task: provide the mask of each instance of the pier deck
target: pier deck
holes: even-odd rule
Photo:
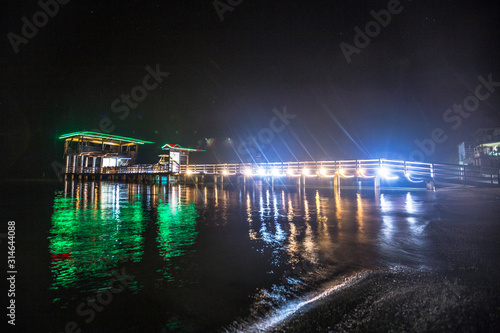
[[[311,161],[297,162],[242,163],[204,164],[181,165],[173,170],[170,165],[150,164],[116,167],[66,167],[66,174],[93,178],[126,180],[155,179],[153,177],[174,176],[178,179],[190,177],[198,181],[198,177],[211,176],[222,181],[227,177],[260,178],[297,178],[298,183],[305,183],[307,178],[314,178],[325,179],[332,178],[336,181],[353,178],[360,179],[373,179],[375,187],[383,179],[388,180],[405,179],[409,182],[416,183],[435,181],[444,182],[470,184],[482,184],[499,185],[499,168],[463,165],[430,163],[380,159],[370,159],[368,160]]]

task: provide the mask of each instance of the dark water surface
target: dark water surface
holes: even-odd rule
[[[426,227],[431,221],[441,219],[435,192],[401,190],[376,192],[372,189],[334,191],[330,188],[304,190],[262,187],[226,188],[150,185],[104,182],[70,182],[64,183],[26,182],[3,182],[2,187],[2,221],[16,220],[17,278],[17,327],[19,331],[64,332],[67,325],[77,327],[84,332],[113,332],[214,331],[233,327],[235,323],[252,323],[258,318],[277,309],[286,309],[273,320],[282,319],[291,309],[354,276],[368,270],[394,268],[437,270],[445,265],[439,258],[435,245],[426,234]]]

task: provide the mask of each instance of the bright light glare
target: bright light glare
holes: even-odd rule
[[[392,176],[387,168],[383,167],[379,169],[378,174],[388,180],[394,180],[400,178],[397,176]]]
[[[272,175],[275,176],[279,176],[281,175],[279,169],[275,168],[273,169],[272,170]]]
[[[228,170],[224,169],[222,173],[224,174],[222,175],[228,175],[229,171],[228,173]]]
[[[308,175],[309,174],[309,170],[306,168],[305,167],[302,171],[303,176],[304,175]]]
[[[189,175],[193,173],[193,171],[189,170],[187,170],[186,173],[187,174]]]
[[[248,168],[244,170],[244,175],[247,176],[252,176],[253,174],[252,169]]]
[[[266,173],[265,169],[261,168],[259,168],[257,173],[260,175],[265,176],[266,174]]]

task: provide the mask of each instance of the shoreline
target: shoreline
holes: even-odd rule
[[[476,272],[472,270],[458,270],[442,272],[429,272],[403,270],[399,271],[374,271],[357,283],[336,293],[313,305],[306,311],[297,313],[286,322],[274,329],[280,332],[310,332],[391,331],[395,332],[408,331],[416,332],[435,331],[478,331],[497,332],[500,328],[500,303],[498,297],[499,283],[478,280]]]
[[[500,256],[500,188],[472,188],[464,186],[458,186],[436,190],[436,209],[446,213],[447,218],[430,221],[423,232],[434,245],[437,252],[443,261],[443,268],[427,271],[411,269],[384,269],[371,271],[361,280],[297,311],[286,321],[273,329],[279,332],[339,332],[362,331],[398,332],[405,331],[418,332],[435,331],[500,332],[500,268],[497,263]],[[454,214],[457,205],[461,205],[461,214]]]

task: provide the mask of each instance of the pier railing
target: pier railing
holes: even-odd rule
[[[70,167],[66,168],[66,173],[73,174],[73,173],[78,174],[138,174],[161,173],[166,173],[170,172],[168,165],[152,164],[139,164],[134,166],[112,167],[84,167],[80,166],[74,167]]]
[[[359,174],[364,174],[371,177],[381,170],[385,170],[393,172],[398,172],[411,173],[417,175],[432,176],[433,164],[429,163],[398,161],[394,160],[372,159],[370,160],[351,160],[329,161],[286,162],[266,163],[216,164],[207,164],[183,165],[180,173],[226,174],[269,175],[295,175],[299,174],[324,176],[333,175],[340,172],[348,176],[362,176]]]
[[[309,177],[321,177],[325,178],[338,176],[342,178],[373,178],[377,176],[390,179],[392,178],[405,177],[409,180],[417,182],[427,180],[433,180],[462,183],[482,183],[499,184],[500,168],[438,163],[413,162],[398,160],[373,159],[361,160],[319,161],[291,162],[251,163],[198,164],[188,165],[181,165],[173,170],[170,165],[150,164],[141,164],[132,166],[114,167],[84,167],[78,166],[74,168],[70,167],[66,169],[66,173],[75,174],[174,174],[235,175],[253,176],[296,177],[300,176]]]
[[[182,165],[179,173],[188,174],[232,175],[237,174],[249,176],[279,176],[333,177],[337,175],[343,178],[357,177],[362,178],[372,178],[378,176],[389,178],[402,176],[414,181],[420,181],[432,179],[453,182],[476,182],[498,184],[500,176],[499,168],[492,167],[437,163],[414,162],[398,160],[374,159],[361,160],[319,161],[295,162],[247,163],[204,164]]]

